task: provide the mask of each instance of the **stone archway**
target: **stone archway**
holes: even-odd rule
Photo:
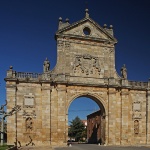
[[[101,111],[100,116],[101,116],[100,125],[100,141],[96,141],[99,142],[103,145],[106,143],[106,132],[105,134],[106,130],[106,112],[105,103],[103,99],[97,95],[96,94],[88,93],[79,93],[81,94],[77,94],[70,98],[69,101],[68,105],[67,106],[67,110],[66,112],[70,111],[69,110],[69,108],[72,102],[78,98],[87,97],[85,98],[90,98],[92,102],[93,101],[96,102],[96,103],[99,107]],[[67,119],[68,122],[68,112],[66,117]],[[66,131],[68,132],[67,128]]]
[[[32,129],[31,136],[35,143],[35,145],[47,145],[62,146],[66,145],[66,142],[68,118],[67,114],[69,106],[74,99],[84,96],[92,98],[100,107],[103,113],[102,122],[102,132],[103,144],[110,145],[125,145],[150,144],[150,89],[150,81],[146,82],[129,81],[123,73],[121,78],[116,71],[115,66],[115,45],[117,41],[113,34],[113,28],[102,27],[89,17],[88,10],[86,9],[85,17],[83,19],[71,24],[68,21],[64,23],[60,17],[58,30],[55,35],[55,38],[57,42],[57,63],[54,69],[50,70],[50,62],[46,59],[43,65],[43,73],[38,73],[20,72],[13,70],[12,65],[7,72],[7,75],[5,79],[6,83],[7,103],[7,109],[8,113],[12,106],[20,105],[22,110],[18,112],[17,119],[10,115],[7,122],[7,144],[11,145],[14,144],[14,136],[24,145],[29,143],[25,123],[25,118],[34,118],[34,126],[30,125]],[[27,123],[31,124],[32,119],[29,119]],[[87,35],[85,31],[89,32]]]

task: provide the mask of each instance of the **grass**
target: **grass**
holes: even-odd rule
[[[0,150],[5,150],[11,147],[12,146],[6,145],[5,144],[1,146],[0,144]]]
[[[0,144],[0,150],[5,150],[9,148],[7,145],[3,145],[2,147]]]

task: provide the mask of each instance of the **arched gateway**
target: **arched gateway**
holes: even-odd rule
[[[127,145],[150,144],[150,82],[143,82],[127,81],[127,70],[125,64],[121,69],[122,78],[116,73],[115,64],[115,45],[118,41],[114,38],[112,25],[108,29],[107,26],[101,27],[89,17],[88,10],[86,9],[85,18],[70,25],[68,18],[64,23],[60,17],[59,20],[59,27],[56,33],[55,38],[57,42],[57,65],[53,70],[49,70],[50,66],[50,62],[46,59],[43,65],[43,74],[15,72],[12,67],[7,71],[6,84],[8,106],[7,108],[8,112],[15,105],[21,105],[21,110],[17,114],[9,117],[7,123],[8,144],[12,144],[17,140],[23,145],[29,145],[34,143],[36,145],[66,145],[68,126],[68,108],[71,102],[76,98],[82,96],[92,97],[101,107],[104,119],[103,129],[104,129],[103,135],[104,143],[107,145]]]
[[[73,101],[77,98],[84,97],[89,98],[94,101],[96,102],[100,109],[100,111],[98,111],[97,115],[91,118],[91,120],[95,120],[96,117],[100,117],[99,118],[96,122],[98,123],[95,124],[90,125],[88,122],[88,118],[87,117],[87,142],[90,143],[96,143],[100,142],[101,144],[105,144],[106,140],[105,138],[106,126],[106,110],[107,106],[105,106],[105,102],[102,97],[96,94],[87,92],[82,92],[77,94],[72,97],[71,98],[68,106],[67,107],[69,110],[70,105],[72,102]],[[95,131],[97,132],[92,131],[92,132],[90,135],[88,132],[89,132],[88,130],[94,130],[94,125],[97,125],[98,124],[99,128],[99,129]],[[84,105],[83,108],[85,108]],[[87,114],[90,115],[92,114]],[[98,137],[96,136],[99,135]],[[66,118],[68,118],[67,116]],[[86,104],[86,101],[85,102]],[[95,136],[92,136],[93,135]],[[92,138],[94,139],[91,139]]]

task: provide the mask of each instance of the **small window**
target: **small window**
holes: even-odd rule
[[[84,34],[86,35],[90,35],[91,31],[88,27],[85,27],[83,30]]]

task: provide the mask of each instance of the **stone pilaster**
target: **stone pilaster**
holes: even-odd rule
[[[116,132],[116,120],[115,122],[116,118],[116,107],[115,109],[116,103],[116,90],[114,89],[109,89],[108,92],[108,104],[109,102],[108,107],[108,145],[115,145],[115,142],[116,138],[115,136]]]
[[[8,81],[10,82],[6,82],[6,88],[7,86],[6,90],[7,89],[6,91],[7,95],[6,100],[7,98],[7,112],[10,112],[12,109],[16,104],[16,81]],[[13,145],[14,143],[15,141],[16,143],[17,134],[16,125],[17,127],[16,120],[16,116],[15,114],[11,116],[8,116],[7,119],[7,137],[9,137],[7,143],[9,145]]]
[[[146,109],[147,107],[146,116],[146,120],[147,118],[146,125],[147,130],[146,128],[147,132],[147,141],[146,139],[147,144],[150,144],[150,90],[148,90],[147,93],[147,99],[146,106],[147,104]]]
[[[59,66],[59,68],[56,68],[58,73],[64,73],[65,71],[66,59],[64,59],[65,57],[65,51],[64,53],[65,49],[65,39],[64,38],[60,38],[58,39],[57,40],[57,66]]]
[[[66,85],[60,85],[57,87],[58,93],[58,141],[62,141],[58,144],[62,145],[66,145],[67,141],[66,136],[67,135],[66,131],[67,133],[66,128],[66,119],[67,121],[66,116]]]
[[[122,118],[121,125],[122,123],[121,132],[121,145],[126,145],[128,144],[129,136],[129,129],[128,131],[129,127],[129,111],[130,113],[129,104],[129,94],[128,89],[122,89],[121,92],[121,101],[122,111],[121,116],[122,114]]]
[[[42,138],[42,141],[44,145],[50,145],[51,140],[50,131],[51,131],[50,126],[50,121],[51,117],[50,119],[51,110],[50,105],[51,107],[50,103],[51,101],[50,97],[51,99],[51,88],[49,83],[42,83],[42,107],[41,105],[42,109],[42,130],[41,134]]]
[[[120,91],[119,90],[120,90],[119,88],[117,92],[116,95],[116,105],[114,111],[115,109],[116,117],[116,121],[115,119],[116,123],[115,130],[116,128],[115,135],[115,143],[116,145],[120,145],[121,135],[121,102]]]
[[[50,131],[51,137],[51,145],[56,145],[58,144],[57,140],[58,142],[58,131],[57,133],[58,125],[58,118],[57,120],[58,112],[58,94],[57,90],[55,86],[52,86],[51,95],[51,107],[50,105],[51,109],[51,124],[50,122],[51,126],[50,124],[51,128],[51,133]]]
[[[111,60],[107,61],[111,64],[109,64],[110,72],[110,77],[114,77],[114,71],[115,57],[115,49],[114,48],[110,48],[109,53],[109,59]]]

